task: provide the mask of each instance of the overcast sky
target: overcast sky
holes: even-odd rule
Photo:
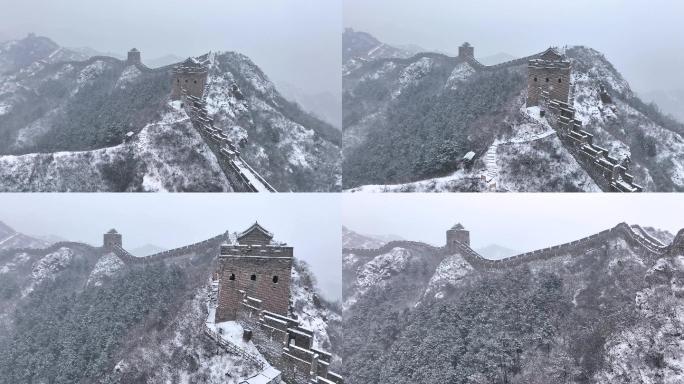
[[[416,44],[425,48],[455,53],[462,42],[467,41],[474,45],[476,56],[483,57],[502,52],[521,57],[541,51],[549,46],[586,45],[603,52],[638,92],[659,89],[684,88],[684,30],[681,25],[684,18],[684,2],[673,0],[585,0],[560,1],[540,0],[480,0],[476,1],[454,0],[344,0],[344,25],[368,32],[387,43],[400,44]]]
[[[474,249],[493,244],[524,252],[572,241],[613,227],[621,222],[665,229],[676,235],[678,230],[684,228],[684,219],[680,213],[684,211],[684,194],[560,194],[556,193],[538,194],[531,193],[517,194],[347,194],[343,196],[342,221],[348,228],[360,233],[397,235],[407,240],[423,241],[438,246],[445,245],[445,231],[459,221],[470,231],[471,244]]]
[[[274,80],[286,81],[309,92],[327,91],[339,94],[341,87],[340,65],[341,61],[341,42],[340,33],[342,26],[341,0],[107,0],[103,1],[83,0],[0,0],[0,41],[25,36],[29,31],[49,37],[62,46],[73,47],[87,46],[103,52],[114,52],[124,55],[132,46],[142,50],[143,61],[168,54],[184,56],[203,54],[210,50],[231,50],[246,54]]]
[[[229,230],[239,232],[246,229],[257,220],[275,235],[276,240],[283,241],[294,247],[295,257],[304,260],[311,266],[326,297],[336,299],[341,298],[341,262],[340,199],[331,194],[77,194],[0,194],[0,220],[22,233],[33,235],[56,235],[69,240],[86,242],[95,245],[101,245],[103,233],[114,227],[123,235],[124,248],[132,249],[149,243],[166,248],[172,248],[204,240]]]

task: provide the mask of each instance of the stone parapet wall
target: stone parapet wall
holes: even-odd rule
[[[195,252],[205,249],[208,247],[216,247],[217,250],[222,242],[230,240],[227,232],[206,240],[174,249],[163,251],[149,256],[139,257],[133,255],[121,247],[115,247],[111,249],[125,264],[142,264],[160,261],[167,261],[178,258],[185,258],[194,256]]]
[[[252,331],[252,340],[260,352],[269,362],[282,373],[282,377],[288,382],[297,384],[330,383],[343,384],[344,380],[341,376],[329,370],[329,366],[332,356],[328,353],[311,347],[313,332],[301,327],[298,320],[258,308],[258,302],[249,301],[249,297],[245,295],[237,315],[237,320],[244,329]]]
[[[343,253],[372,257],[387,253],[396,247],[406,248],[417,247],[424,247],[442,255],[457,253],[464,257],[470,264],[477,268],[508,268],[534,261],[544,260],[574,252],[580,249],[587,249],[600,246],[616,234],[621,234],[628,243],[654,256],[661,256],[667,253],[676,246],[676,242],[669,246],[660,245],[637,231],[625,223],[620,223],[615,227],[581,239],[566,243],[513,256],[508,258],[497,260],[487,259],[480,255],[465,244],[455,243],[450,247],[443,247],[437,248],[421,242],[405,241],[398,241],[390,242],[379,248],[373,249],[343,249]],[[678,234],[680,246],[684,248],[684,229]]]
[[[620,192],[640,192],[644,189],[634,182],[634,176],[629,174],[626,164],[622,164],[618,159],[610,156],[607,150],[594,144],[592,134],[582,129],[582,123],[574,118],[575,110],[566,102],[555,99],[549,92],[541,91],[541,99],[539,104],[551,126],[556,130],[561,141],[564,145],[603,191]]]
[[[208,114],[206,106],[206,101],[201,97],[190,95],[185,93],[181,96],[181,100],[186,112],[190,118],[193,126],[207,144],[214,154],[223,172],[229,180],[233,189],[237,192],[258,192],[262,191],[277,192],[274,188],[250,166],[240,157],[240,152],[230,139],[219,129],[213,127],[213,120]]]

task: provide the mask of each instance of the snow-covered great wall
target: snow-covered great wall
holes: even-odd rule
[[[475,268],[489,269],[508,268],[517,266],[526,263],[541,260],[546,260],[571,253],[578,253],[595,248],[604,244],[609,239],[621,234],[625,240],[643,251],[645,255],[650,255],[654,257],[681,252],[684,248],[684,229],[680,230],[671,245],[665,245],[650,235],[638,225],[631,226],[625,223],[620,223],[615,227],[578,240],[497,260],[488,260],[473,250],[468,245],[461,243],[454,243],[455,248],[431,246],[422,242],[410,241],[391,241],[381,247],[373,249],[359,249],[347,248],[343,249],[343,254],[351,254],[368,257],[373,257],[388,253],[395,248],[407,248],[418,247],[430,250],[444,256],[451,254],[458,253]]]

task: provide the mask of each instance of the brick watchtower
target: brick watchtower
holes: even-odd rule
[[[570,87],[571,63],[554,48],[549,48],[537,58],[533,59],[528,62],[528,84],[527,107],[538,106],[539,104],[542,92],[548,91],[550,99],[568,103],[570,95]]]
[[[273,235],[257,223],[237,236],[237,245],[221,245],[218,267],[219,283],[218,304],[215,318],[216,322],[235,320],[241,303],[245,295],[261,301],[260,309],[285,316],[288,314],[290,293],[290,279],[293,261],[293,248],[284,245],[273,243]]]
[[[452,250],[456,248],[454,243],[460,243],[465,245],[470,246],[470,241],[469,232],[459,222],[446,232],[446,244],[447,248]]]
[[[134,48],[128,52],[127,60],[126,64],[129,65],[140,65],[141,63],[141,53],[138,49]]]
[[[459,58],[465,58],[469,57],[470,58],[474,58],[474,47],[467,42],[464,43],[464,44],[459,47]]]
[[[122,248],[122,235],[118,233],[115,229],[112,229],[103,235],[103,248],[109,249],[113,247],[117,247]]]
[[[173,69],[173,80],[171,98],[172,100],[176,100],[180,99],[184,90],[189,95],[202,98],[204,93],[204,88],[207,81],[208,69],[205,62],[203,62],[196,58],[189,58]]]

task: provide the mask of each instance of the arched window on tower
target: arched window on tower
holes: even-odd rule
[[[558,83],[562,83],[562,78],[559,78],[558,81]]]
[[[229,275],[229,280],[234,281],[235,279],[235,274],[233,273],[231,273],[230,277]]]
[[[195,83],[193,84],[197,84],[197,80],[192,81]]]
[[[536,77],[534,77],[534,82],[537,82],[538,80],[538,78]]]
[[[252,274],[250,277],[250,280],[255,281],[256,281],[256,274]]]
[[[275,277],[274,275],[272,279],[273,283],[278,283],[278,276],[276,275]]]
[[[545,80],[547,83],[551,80],[547,77]]]

